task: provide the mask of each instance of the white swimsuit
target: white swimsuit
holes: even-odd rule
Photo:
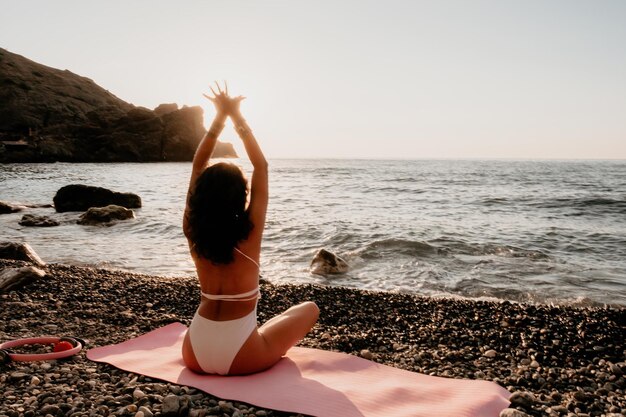
[[[224,375],[228,374],[233,361],[243,345],[257,326],[257,305],[247,316],[233,320],[219,321],[210,320],[202,316],[196,311],[189,328],[189,335],[192,348],[197,361],[201,369],[207,373]],[[260,297],[259,286],[254,289],[240,294],[226,294],[220,295],[201,293],[203,297],[210,300],[233,301],[251,301]],[[258,263],[235,247],[234,249],[259,267]]]

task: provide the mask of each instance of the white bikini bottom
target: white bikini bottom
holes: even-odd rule
[[[192,348],[198,364],[203,371],[210,374],[227,375],[234,359],[243,345],[257,326],[257,312],[256,307],[249,314],[238,319],[225,321],[214,321],[203,317],[196,311],[189,328],[189,335]]]

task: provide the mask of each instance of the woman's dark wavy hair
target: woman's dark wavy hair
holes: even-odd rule
[[[189,199],[188,230],[188,236],[196,253],[216,264],[228,264],[234,260],[233,251],[238,242],[246,239],[253,227],[247,210],[245,209],[248,191],[247,182],[240,168],[230,163],[217,163],[205,169],[196,181],[195,186]]]

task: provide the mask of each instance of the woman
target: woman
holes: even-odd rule
[[[204,95],[214,103],[217,113],[211,127],[200,143],[194,157],[183,226],[198,275],[202,294],[201,301],[183,342],[183,359],[188,368],[199,373],[234,375],[254,373],[271,367],[294,345],[308,333],[317,320],[319,311],[315,303],[306,302],[293,307],[258,328],[256,313],[259,291],[259,260],[268,199],[268,164],[255,138],[239,110],[239,106],[244,97],[229,97],[226,84],[223,92],[218,84],[216,93],[211,87],[214,97]],[[253,167],[248,203],[248,183],[241,170],[233,164],[219,163],[209,166],[209,160],[227,117],[230,117],[243,143]]]

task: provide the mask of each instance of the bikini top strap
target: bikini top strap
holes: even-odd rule
[[[258,285],[256,288],[250,291],[244,293],[236,294],[224,294],[218,295],[201,292],[201,295],[207,299],[211,300],[226,301],[250,301],[255,299],[260,298],[260,291]],[[260,269],[259,264],[253,259],[249,256],[244,253],[236,247],[234,249],[246,258],[252,262]]]
[[[225,301],[250,301],[255,299],[260,298],[260,291],[258,287],[248,292],[237,294],[224,294],[218,295],[214,294],[210,294],[202,292],[201,295],[206,298],[210,300]]]
[[[249,256],[240,250],[236,247],[234,247],[234,251],[235,250],[246,258],[248,259],[252,262],[260,269],[260,265],[253,259]]]

